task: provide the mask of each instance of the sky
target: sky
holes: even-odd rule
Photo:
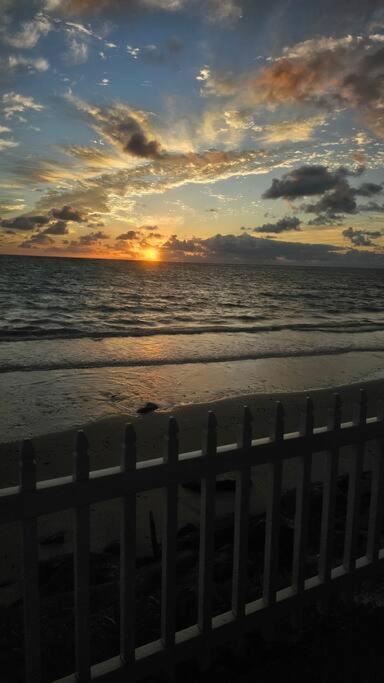
[[[188,261],[302,264],[349,266],[384,266],[384,11],[381,0],[191,0],[0,0],[0,253],[15,254]]]

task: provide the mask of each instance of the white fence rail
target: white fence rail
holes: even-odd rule
[[[351,594],[355,578],[373,575],[384,560],[384,549],[380,548],[384,478],[384,416],[367,418],[366,395],[362,391],[359,415],[355,422],[342,423],[340,400],[336,394],[329,426],[314,428],[313,403],[308,398],[303,431],[285,434],[283,406],[278,402],[273,437],[252,440],[252,419],[249,409],[245,407],[240,444],[217,446],[216,416],[210,412],[202,451],[179,454],[177,421],[170,418],[165,457],[137,463],[135,431],[130,425],[126,427],[121,466],[89,472],[88,443],[83,432],[78,432],[73,475],[37,483],[33,445],[28,440],[22,445],[20,486],[0,490],[0,523],[19,521],[22,527],[25,653],[25,681],[36,683],[41,679],[39,605],[37,517],[74,508],[75,643],[77,671],[60,682],[113,681],[135,679],[162,668],[171,669],[176,662],[192,656],[205,657],[212,646],[231,640],[238,641],[246,631],[271,622],[285,612],[298,615],[307,603],[326,605],[333,590]],[[121,499],[120,607],[121,655],[91,667],[89,602],[90,598],[90,505],[114,498]],[[136,493],[163,487],[165,493],[164,528],[162,546],[162,580],[161,639],[135,648],[135,597]],[[178,484],[201,479],[201,514],[197,624],[181,631],[175,631],[177,508]],[[236,472],[232,604],[229,612],[212,617],[214,539],[216,475]],[[268,465],[270,486],[267,509],[262,598],[246,603],[249,501],[252,466]],[[278,554],[283,460],[298,458],[299,468],[297,485],[292,575],[292,586],[277,591]],[[327,453],[323,495],[319,566],[317,575],[306,580],[304,571],[309,511],[312,453]],[[332,533],[335,514],[335,495],[339,448],[352,445],[354,451],[353,464],[349,477],[344,559],[341,566],[332,569]],[[356,557],[360,486],[366,442],[376,439],[378,446],[372,459],[371,491],[366,556]]]

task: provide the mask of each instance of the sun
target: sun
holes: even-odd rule
[[[159,254],[158,249],[152,247],[144,250],[143,255],[143,259],[147,261],[158,261],[159,259]]]

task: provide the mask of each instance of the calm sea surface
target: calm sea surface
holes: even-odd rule
[[[28,392],[45,417],[47,394],[63,404],[67,395],[80,396],[80,377],[85,394],[99,397],[99,403],[123,400],[110,374],[118,372],[125,389],[125,408],[129,407],[126,399],[131,387],[132,401],[166,396],[165,403],[205,400],[212,395],[207,391],[195,392],[196,386],[204,384],[201,367],[226,368],[227,380],[222,387],[224,373],[216,372],[220,378],[218,396],[272,388],[267,384],[251,384],[249,370],[263,359],[276,359],[280,364],[291,359],[309,359],[313,367],[321,357],[334,358],[350,353],[379,354],[384,351],[384,270],[376,270],[270,266],[147,263],[139,262],[0,256],[0,365],[2,376],[0,390],[7,395],[13,410],[20,411],[21,394]],[[236,363],[236,382],[231,380],[230,366]],[[240,360],[246,370],[241,381]],[[161,381],[168,382],[168,391],[162,389]],[[139,377],[141,392],[136,389]]]

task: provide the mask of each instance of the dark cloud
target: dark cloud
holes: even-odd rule
[[[319,195],[340,185],[347,175],[352,175],[361,174],[362,168],[352,172],[342,167],[334,171],[329,171],[327,167],[320,165],[298,167],[285,174],[279,179],[273,179],[271,187],[265,191],[262,197],[266,199],[274,199],[278,198],[293,199],[304,196]]]
[[[377,246],[373,240],[382,237],[383,235],[382,231],[368,230],[354,229],[350,227],[342,231],[343,236],[348,240],[356,247],[370,247]]]
[[[48,247],[53,244],[54,244],[54,240],[45,233],[38,233],[33,235],[28,239],[23,241],[19,246],[22,248],[27,248],[27,249],[31,248]]]
[[[131,230],[129,231],[121,234],[116,237],[116,240],[131,240],[135,239],[138,235],[137,231],[133,230]]]
[[[66,222],[62,220],[59,220],[52,223],[44,230],[42,234],[49,235],[64,235],[68,234],[69,231]]]
[[[108,239],[108,235],[102,231],[96,231],[80,237],[79,240],[73,240],[71,243],[72,246],[81,245],[91,245],[101,240]]]
[[[207,262],[241,262],[278,264],[282,263],[324,265],[384,265],[384,254],[369,252],[364,252],[354,249],[346,253],[339,247],[323,244],[291,243],[275,239],[255,237],[248,234],[236,235],[224,235],[218,234],[212,237],[204,239],[200,238],[180,239],[174,234],[161,248],[163,258],[173,260],[191,260],[202,259]]]
[[[77,100],[73,100],[75,104],[89,120],[96,131],[105,137],[114,145],[126,152],[137,157],[152,159],[157,159],[161,157],[161,145],[149,131],[148,117],[141,112],[134,110],[123,104],[116,104],[108,108],[100,107],[89,107],[88,105]]]
[[[87,216],[85,212],[81,212],[67,205],[60,208],[52,208],[47,213],[39,215],[28,215],[24,214],[14,218],[0,219],[0,227],[6,229],[10,232],[31,232],[47,226],[45,230],[40,230],[39,234],[46,235],[64,235],[68,234],[67,222],[74,222],[81,223],[87,221]],[[35,235],[31,240],[36,241]]]
[[[21,215],[11,219],[0,219],[0,226],[8,229],[14,231],[19,231],[26,232],[34,230],[39,227],[46,225],[50,220],[48,216],[44,215]]]
[[[300,226],[301,222],[297,217],[291,217],[287,216],[274,223],[270,223],[264,224],[262,226],[253,228],[251,232],[258,233],[274,233],[276,234],[284,232],[293,231],[299,231],[301,230]]]
[[[68,221],[79,222],[77,223],[85,222],[87,219],[84,214],[78,210],[70,206],[66,205],[60,209],[52,208],[50,212],[53,217],[59,220]]]
[[[377,194],[382,192],[384,185],[371,182],[365,182],[360,185],[354,192],[356,196],[371,197]]]
[[[308,213],[314,213],[328,217],[330,219],[338,219],[341,214],[356,214],[357,206],[353,190],[346,181],[342,181],[333,191],[327,192],[324,195],[318,202],[304,205],[304,210]]]
[[[364,167],[360,166],[355,170],[348,170],[344,166],[332,171],[327,167],[319,165],[313,166],[303,166],[286,173],[279,179],[273,179],[271,187],[263,194],[263,198],[270,199],[283,198],[287,200],[293,200],[300,197],[321,195],[320,199],[315,202],[303,204],[300,208],[307,213],[318,214],[313,224],[330,223],[341,220],[343,214],[356,214],[363,206],[357,206],[356,197],[360,196],[368,198],[374,196],[383,191],[383,185],[366,181],[356,188],[350,185],[348,177],[359,177],[364,171]]]
[[[127,141],[125,146],[125,150],[129,153],[135,156],[147,158],[158,158],[160,155],[160,144],[155,140],[149,140],[143,132],[133,132]]]

